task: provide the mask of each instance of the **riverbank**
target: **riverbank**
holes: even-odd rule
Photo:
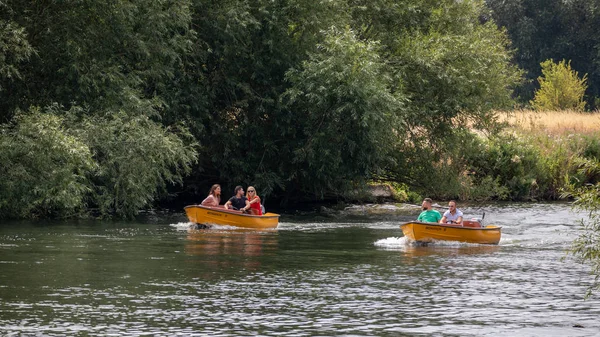
[[[436,162],[431,162],[431,168],[423,172],[423,179],[417,180],[418,186],[392,185],[395,190],[394,199],[401,202],[420,202],[424,196],[439,200],[484,201],[492,200],[507,201],[521,201],[562,200],[570,198],[569,190],[600,181],[600,172],[596,169],[600,156],[600,113],[581,113],[569,111],[550,111],[540,112],[525,110],[496,112],[499,129],[494,132],[478,132],[474,130],[457,137],[453,148],[444,151]]]

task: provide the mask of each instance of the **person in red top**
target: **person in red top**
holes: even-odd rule
[[[248,210],[248,207],[250,209],[252,214],[255,215],[263,215],[262,212],[261,205],[261,201],[260,197],[256,195],[256,189],[252,186],[247,187],[247,192],[246,197],[249,202],[249,204],[243,209],[244,211]]]

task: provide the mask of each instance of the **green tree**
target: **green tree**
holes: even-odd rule
[[[22,78],[21,73],[19,69],[23,62],[29,59],[33,51],[27,40],[27,36],[23,27],[19,27],[15,22],[7,21],[0,19],[0,91],[7,90],[9,85],[13,80]],[[0,9],[5,9],[4,6],[0,2]]]
[[[67,113],[71,126],[70,130],[93,151],[97,169],[88,172],[90,184],[90,206],[96,207],[101,215],[116,215],[120,217],[131,217],[137,214],[138,210],[149,207],[155,200],[165,196],[168,185],[181,184],[185,175],[189,174],[193,165],[197,159],[197,144],[187,129],[180,124],[167,128],[153,121],[149,117],[133,109],[116,111],[108,110],[101,114],[97,113],[78,117],[81,113],[78,107],[74,107]],[[149,105],[144,108],[152,111],[153,107]]]
[[[540,89],[536,91],[534,99],[530,102],[534,109],[542,111],[547,110],[565,110],[569,109],[579,111],[584,111],[586,102],[583,99],[586,89],[587,74],[580,79],[577,72],[571,68],[571,62],[567,62],[563,60],[556,64],[551,60],[547,60],[541,63],[542,71],[543,76],[538,78]]]
[[[72,216],[84,211],[87,204],[90,187],[88,177],[90,172],[96,168],[89,147],[79,139],[68,133],[64,119],[53,114],[43,113],[39,108],[32,108],[30,112],[18,114],[12,123],[2,125],[0,132],[0,199],[0,217],[9,218],[61,216]]]
[[[600,181],[593,184],[588,184],[579,188],[570,187],[569,194],[577,199],[574,204],[575,208],[586,212],[587,216],[587,220],[581,220],[582,231],[578,238],[574,240],[572,247],[571,252],[581,263],[589,264],[592,267],[591,272],[595,277],[593,285],[588,290],[588,297],[594,291],[600,289]],[[600,175],[600,163],[596,160],[586,160],[581,167],[581,169],[585,175],[593,174]]]
[[[588,82],[589,86],[586,97],[587,105],[590,109],[596,109],[595,98],[600,97],[600,73],[598,48],[600,48],[600,37],[597,33],[600,22],[600,0],[485,0],[491,10],[491,16],[501,26],[506,28],[515,49],[515,62],[526,71],[526,80],[515,91],[524,104],[532,99],[538,83],[534,80],[541,75],[540,63],[549,59],[559,60],[564,59],[572,61],[573,65],[578,72],[588,74]]]
[[[195,79],[185,76],[185,62],[195,62],[203,56],[191,57],[195,35],[191,27],[191,2],[186,0],[132,1],[123,2],[101,1],[26,2],[9,0],[1,2],[0,18],[0,42],[9,41],[0,47],[0,85],[4,90],[0,90],[0,121],[9,121],[18,109],[28,110],[30,106],[48,106],[35,116],[48,113],[48,118],[40,118],[39,124],[51,126],[74,140],[60,149],[42,141],[35,150],[58,156],[64,151],[78,151],[77,144],[83,144],[92,152],[93,167],[80,170],[87,180],[85,186],[86,193],[73,193],[71,206],[60,206],[58,202],[45,206],[34,203],[35,209],[13,212],[11,216],[26,216],[41,209],[48,209],[48,214],[64,215],[85,205],[99,209],[100,213],[129,217],[164,194],[165,187],[181,181],[197,158],[195,143],[179,118],[169,118],[170,104],[180,109],[186,102],[181,103],[182,88]],[[32,129],[29,117],[15,120],[6,139],[36,138],[28,130]],[[12,159],[4,165],[7,171],[27,165],[27,156],[16,156],[8,144],[0,155]],[[36,194],[45,195],[56,191],[51,184],[38,184]],[[60,170],[50,169],[45,181],[59,184]],[[18,199],[7,197],[4,206],[21,208]],[[12,192],[10,185],[0,193],[4,198]],[[17,75],[21,75],[22,81],[11,81]],[[175,94],[169,94],[175,87],[181,89]],[[24,177],[34,174],[25,172]]]
[[[377,53],[377,44],[358,41],[351,30],[347,28],[341,31],[334,29],[328,31],[325,41],[317,47],[319,52],[311,53],[300,69],[289,71],[287,75],[292,85],[283,96],[292,113],[302,117],[297,120],[297,133],[289,137],[295,140],[292,150],[289,170],[292,180],[308,192],[320,197],[330,191],[342,192],[349,187],[347,183],[351,181],[365,181],[384,168],[393,149],[395,133],[400,125],[402,102],[402,97],[392,95],[389,91],[390,80]]]
[[[183,57],[190,48],[191,40],[189,0],[162,0],[149,2],[140,0],[117,2],[105,0],[63,1],[22,1],[8,0],[3,2],[11,11],[0,11],[0,19],[10,20],[25,30],[27,42],[37,52],[18,70],[26,81],[11,83],[11,92],[0,92],[0,111],[4,116],[4,120],[8,120],[16,107],[27,110],[30,105],[47,106],[56,103],[67,108],[73,105],[88,106],[93,111],[109,108],[117,108],[133,93],[141,99],[152,99],[164,85],[174,78],[176,68],[181,66]]]
[[[193,25],[198,37],[195,48],[199,56],[194,61],[197,65],[186,69],[186,80],[173,91],[185,93],[174,100],[167,100],[171,112],[178,118],[190,121],[194,135],[201,145],[199,152],[199,163],[184,185],[193,193],[205,194],[206,188],[217,181],[224,185],[255,184],[262,196],[275,192],[297,193],[295,185],[285,182],[290,175],[288,161],[288,142],[296,142],[288,137],[295,129],[304,112],[299,115],[294,114],[281,104],[280,96],[291,86],[284,76],[289,69],[298,67],[324,38],[322,32],[335,25],[344,23],[349,19],[344,2],[318,2],[298,0],[284,1],[249,1],[240,0],[214,1],[198,0],[193,3]]]
[[[395,163],[382,178],[399,181],[428,192],[436,188],[437,182],[422,177],[431,175],[433,170],[445,169],[449,165],[455,165],[453,172],[464,172],[466,163],[458,158],[447,158],[447,154],[455,152],[454,148],[463,141],[463,134],[472,126],[489,130],[495,128],[493,109],[511,106],[513,102],[511,98],[512,90],[520,81],[521,72],[511,62],[512,55],[506,32],[498,28],[493,21],[482,23],[481,18],[487,10],[482,1],[458,1],[444,0],[416,1],[406,0],[400,3],[388,0],[366,1],[356,0],[355,16],[356,28],[363,36],[382,41],[382,56],[390,68],[391,75],[395,80],[391,87],[392,92],[401,92],[407,97],[404,133],[397,135],[401,140],[394,154]]]

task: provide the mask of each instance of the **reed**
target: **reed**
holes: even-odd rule
[[[512,111],[498,111],[496,114],[500,122],[505,122],[511,127],[526,131],[541,132],[556,135],[581,134],[592,134],[600,131],[600,111],[590,113],[565,110],[566,111],[542,111],[540,112],[532,110],[514,110]]]

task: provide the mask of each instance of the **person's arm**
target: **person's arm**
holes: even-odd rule
[[[249,202],[249,205],[259,202],[257,203],[260,203],[260,198],[258,197],[253,198],[255,199],[251,199],[253,200]]]
[[[439,223],[443,223],[442,224],[447,222],[447,219],[445,215],[444,215],[439,222]]]
[[[455,223],[458,224],[462,224],[463,218],[462,216],[459,216],[456,221]]]
[[[248,210],[250,207],[250,203],[247,198],[245,201],[245,207],[241,209],[243,210],[241,211],[245,211],[244,212]]]
[[[201,205],[206,206],[215,206],[219,203],[216,202],[216,200],[213,195],[208,195],[201,203]]]
[[[231,204],[231,200],[229,200],[224,204],[224,208],[226,209],[230,209],[229,208]]]

